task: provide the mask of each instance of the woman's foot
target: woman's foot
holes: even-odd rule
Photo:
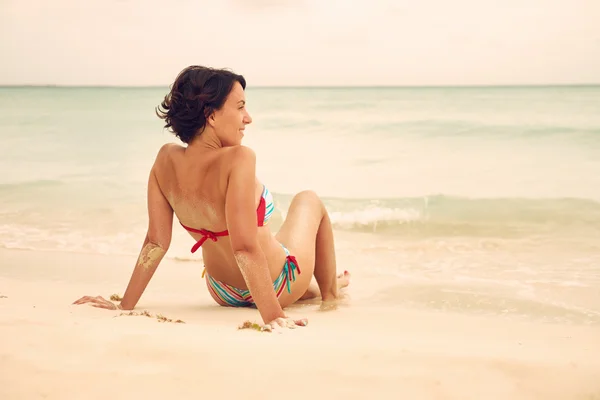
[[[319,288],[315,280],[312,280],[307,290],[304,294],[299,300],[304,300],[313,299],[321,296]],[[337,276],[337,285],[338,291],[343,288],[347,287],[350,282],[351,274],[347,271],[345,271]]]
[[[337,282],[338,290],[344,288],[348,286],[350,282],[351,275],[346,269],[343,273],[337,276]]]

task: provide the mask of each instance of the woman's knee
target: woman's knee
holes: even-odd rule
[[[322,201],[315,191],[311,190],[305,190],[300,192],[295,195],[293,200],[300,201],[304,203],[312,204],[317,206],[322,207],[323,204]]]

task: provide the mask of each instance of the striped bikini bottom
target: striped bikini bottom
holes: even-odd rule
[[[209,291],[217,298],[221,300],[225,305],[233,307],[250,307],[254,306],[254,301],[249,290],[240,289],[219,281],[215,279],[206,273]],[[294,256],[290,255],[289,249],[282,245],[286,253],[286,257],[282,272],[273,283],[273,286],[278,299],[285,288],[291,293],[290,283],[296,280],[295,272],[301,273],[299,266]],[[205,276],[205,270],[201,276]]]

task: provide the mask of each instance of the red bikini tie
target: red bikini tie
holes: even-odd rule
[[[293,255],[288,255],[286,258],[289,264],[290,262],[293,263],[295,265],[299,275],[301,273],[299,265],[296,259]],[[291,273],[293,271],[290,271],[290,278],[292,278]]]
[[[216,242],[218,237],[228,236],[228,232],[227,230],[220,232],[212,232],[205,229],[197,229],[191,228],[181,224],[186,230],[196,233],[201,234],[202,238],[198,240],[194,246],[192,247],[191,252],[194,253],[204,244],[206,240],[210,239],[214,242]]]

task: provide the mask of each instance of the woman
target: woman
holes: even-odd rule
[[[337,277],[333,234],[329,217],[321,200],[312,191],[303,191],[293,198],[286,220],[275,237],[266,226],[273,211],[273,200],[269,191],[255,176],[256,161],[254,151],[241,145],[245,126],[253,122],[246,108],[244,77],[229,71],[192,65],[181,72],[157,111],[168,127],[187,147],[167,143],[160,149],[150,173],[148,184],[149,227],[141,252],[121,303],[117,305],[100,297],[83,297],[73,304],[87,303],[100,308],[130,310],[134,308],[170,245],[172,230],[173,214],[196,241],[192,253],[202,246],[206,281],[211,295],[218,304],[225,306],[256,306],[265,324],[263,328],[306,326],[306,319],[292,321],[282,309],[298,300],[321,296],[324,302],[337,299],[339,287],[348,285],[349,273]],[[313,273],[319,286],[310,285]]]

